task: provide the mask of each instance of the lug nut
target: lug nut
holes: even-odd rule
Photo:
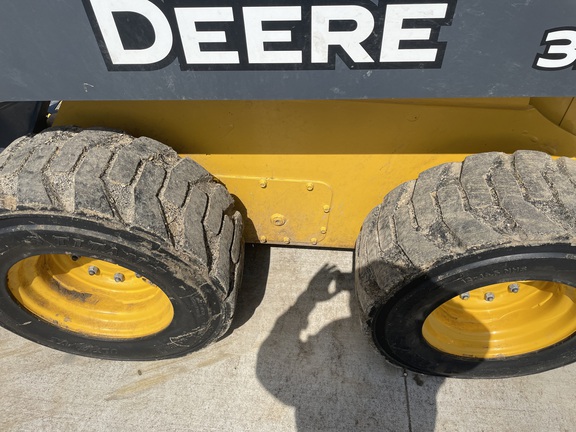
[[[517,283],[513,283],[508,286],[508,291],[511,293],[518,293],[519,291],[519,285]]]
[[[119,283],[124,281],[125,280],[125,276],[121,273],[116,273],[114,276],[114,280]]]
[[[469,292],[465,292],[460,295],[460,298],[463,300],[467,300],[471,297],[470,296]]]
[[[98,267],[91,265],[88,269],[88,274],[91,276],[97,275],[99,272],[99,271]]]
[[[495,295],[491,292],[487,292],[489,293],[485,293],[484,297],[485,301],[491,302],[495,299]]]

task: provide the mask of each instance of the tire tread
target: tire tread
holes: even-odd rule
[[[222,288],[223,299],[241,283],[234,275],[240,274],[242,239],[242,218],[233,208],[233,200],[223,186],[214,182],[209,173],[190,159],[180,159],[174,150],[150,138],[135,138],[117,131],[72,128],[52,128],[33,136],[24,137],[17,140],[0,154],[0,212],[23,210],[63,212],[72,216],[84,216],[105,219],[125,229],[140,231],[162,240],[179,255],[207,267],[206,271]]]
[[[417,179],[402,184],[389,193],[380,205],[367,216],[357,242],[356,261],[357,292],[367,331],[374,311],[403,286],[434,267],[463,256],[506,246],[544,244],[568,239],[576,224],[576,161],[565,157],[555,160],[543,153],[531,151],[519,151],[512,155],[495,152],[471,155],[461,163],[448,163],[424,171]]]

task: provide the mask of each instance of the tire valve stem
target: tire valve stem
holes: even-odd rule
[[[518,293],[519,291],[519,285],[517,283],[513,283],[508,286],[508,291],[511,293]]]
[[[485,301],[490,302],[492,302],[495,298],[495,297],[494,293],[490,292],[486,292],[484,296]]]
[[[91,276],[97,275],[99,272],[99,271],[98,267],[91,265],[88,269],[88,274]]]
[[[469,292],[465,292],[465,293],[460,294],[460,298],[463,300],[467,300],[471,297],[470,296]]]
[[[124,282],[125,278],[125,276],[121,273],[116,273],[114,276],[114,278],[115,282],[120,283],[120,282]]]

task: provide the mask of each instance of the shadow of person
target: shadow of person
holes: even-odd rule
[[[370,345],[361,328],[358,307],[353,293],[354,279],[352,274],[342,273],[334,266],[324,265],[311,280],[306,290],[299,295],[294,305],[278,318],[272,330],[260,348],[257,363],[257,376],[265,388],[280,401],[295,408],[296,426],[299,431],[335,431],[388,430],[392,431],[433,430],[436,416],[435,395],[444,379],[404,373],[401,369],[388,365]],[[409,412],[418,412],[418,428],[413,430]],[[422,407],[410,406],[409,394],[415,393],[415,403],[426,405]],[[331,321],[317,332],[317,321]],[[348,312],[348,316],[338,315],[337,310]]]

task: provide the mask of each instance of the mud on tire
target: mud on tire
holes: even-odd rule
[[[149,138],[135,138],[119,132],[70,128],[58,128],[18,139],[0,154],[0,324],[13,332],[50,347],[77,354],[112,359],[156,359],[174,357],[202,348],[224,334],[230,325],[241,276],[243,251],[241,215],[233,208],[233,200],[223,186],[215,182],[206,171],[190,159],[182,159],[170,148]],[[7,286],[7,273],[13,265],[28,257],[45,254],[68,254],[71,258],[88,257],[115,263],[150,281],[161,289],[172,304],[174,316],[168,326],[159,332],[143,337],[118,339],[108,336],[87,335],[71,331],[60,321],[50,322],[35,315],[17,301]]]
[[[385,197],[383,203],[374,209],[365,220],[356,248],[356,287],[366,329],[382,354],[392,363],[422,373],[445,376],[472,377],[500,377],[530,374],[568,364],[576,360],[576,334],[571,326],[558,338],[531,345],[540,324],[549,325],[541,315],[544,310],[536,301],[523,310],[513,302],[524,292],[510,294],[504,290],[492,301],[487,292],[476,303],[487,308],[499,308],[501,298],[511,314],[528,319],[518,319],[516,337],[533,348],[520,348],[521,355],[506,349],[508,341],[503,340],[503,355],[468,354],[464,348],[452,350],[449,344],[457,344],[458,336],[447,341],[447,351],[434,346],[422,333],[426,320],[440,307],[452,299],[461,302],[463,312],[455,317],[448,316],[455,310],[451,308],[446,319],[455,323],[452,330],[459,331],[463,328],[457,321],[462,320],[479,328],[473,335],[479,348],[489,347],[496,335],[489,331],[487,323],[471,321],[466,312],[468,296],[484,288],[526,281],[549,281],[567,306],[562,319],[574,323],[576,274],[576,161],[566,158],[553,159],[544,153],[518,150],[513,156],[495,152],[468,156],[463,163],[448,163],[425,171],[415,180],[402,184]],[[471,342],[464,336],[461,345]],[[551,322],[559,318],[551,314]],[[512,331],[504,325],[501,330]]]

